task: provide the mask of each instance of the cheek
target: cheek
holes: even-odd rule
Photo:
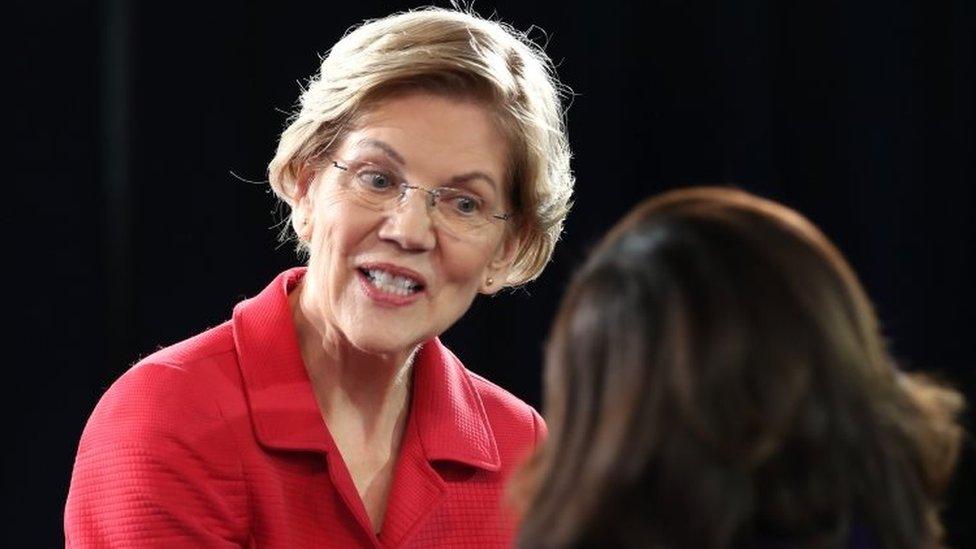
[[[472,289],[477,290],[482,282],[482,277],[492,257],[490,248],[486,246],[460,243],[456,243],[452,246],[443,245],[443,260],[445,272],[449,280],[454,284],[467,290]]]
[[[368,232],[362,219],[345,210],[337,204],[333,207],[316,211],[315,225],[313,231],[313,240],[310,247],[309,268],[325,285],[329,286],[342,282],[338,279],[344,271],[348,258],[361,243]]]
[[[353,244],[353,240],[360,239],[367,231],[365,224],[366,220],[362,216],[351,210],[347,204],[335,198],[327,199],[314,213],[313,245],[311,249],[315,252],[328,256],[348,249]]]

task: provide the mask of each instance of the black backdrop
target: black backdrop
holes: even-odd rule
[[[519,291],[480,301],[444,338],[470,367],[538,405],[541,350],[553,312],[570,273],[605,229],[640,198],[670,187],[706,183],[731,183],[795,206],[824,228],[851,260],[872,295],[894,350],[909,368],[929,370],[959,385],[974,400],[974,232],[974,4],[971,0],[907,1],[656,0],[642,5],[608,0],[585,4],[506,2],[476,4],[546,43],[564,81],[577,92],[568,116],[578,181],[576,203],[553,262],[541,279]],[[2,214],[7,228],[5,355],[3,486],[7,538],[15,546],[55,546],[61,543],[60,520],[77,438],[100,393],[136,358],[227,319],[234,303],[257,292],[279,271],[296,263],[291,247],[277,244],[275,203],[265,186],[245,183],[230,174],[261,181],[287,112],[324,52],[354,23],[414,5],[391,2],[149,2],[9,2],[7,118],[14,120],[6,186],[15,193]],[[970,442],[947,516],[954,546],[976,547],[973,452]]]

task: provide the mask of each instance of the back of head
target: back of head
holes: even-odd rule
[[[641,204],[611,232],[576,277],[563,302],[550,338],[546,376],[546,415],[551,437],[526,471],[531,494],[520,538],[523,547],[619,546],[624,547],[739,547],[783,543],[793,546],[839,547],[864,534],[883,547],[926,547],[938,545],[941,533],[937,507],[957,457],[961,429],[954,421],[963,400],[959,393],[897,370],[884,347],[873,310],[856,277],[835,247],[807,220],[784,206],[732,189],[698,188],[671,192]]]

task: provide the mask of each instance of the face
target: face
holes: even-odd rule
[[[302,310],[327,336],[369,353],[409,353],[416,345],[443,332],[467,310],[478,291],[495,292],[509,269],[517,246],[502,220],[468,233],[447,230],[430,209],[428,194],[419,190],[408,191],[404,200],[387,210],[368,207],[350,195],[349,184],[377,184],[377,173],[394,174],[411,184],[429,188],[448,186],[476,194],[494,211],[511,211],[505,180],[508,150],[506,141],[486,108],[471,102],[423,94],[416,94],[384,100],[369,112],[315,172],[303,197],[296,203],[294,219],[297,233],[309,243],[309,268],[302,285]],[[329,160],[334,160],[349,169],[336,168]],[[495,284],[485,283],[490,276]]]

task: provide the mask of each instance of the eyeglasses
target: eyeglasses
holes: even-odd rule
[[[485,199],[474,191],[448,187],[429,188],[408,183],[392,171],[370,162],[360,162],[345,164],[332,160],[332,165],[345,173],[340,182],[341,188],[346,191],[361,205],[379,211],[390,211],[401,205],[406,198],[408,191],[415,190],[424,191],[427,195],[426,205],[433,212],[432,217],[445,229],[459,235],[476,233],[495,223],[508,221],[512,215],[508,213],[493,212]]]

